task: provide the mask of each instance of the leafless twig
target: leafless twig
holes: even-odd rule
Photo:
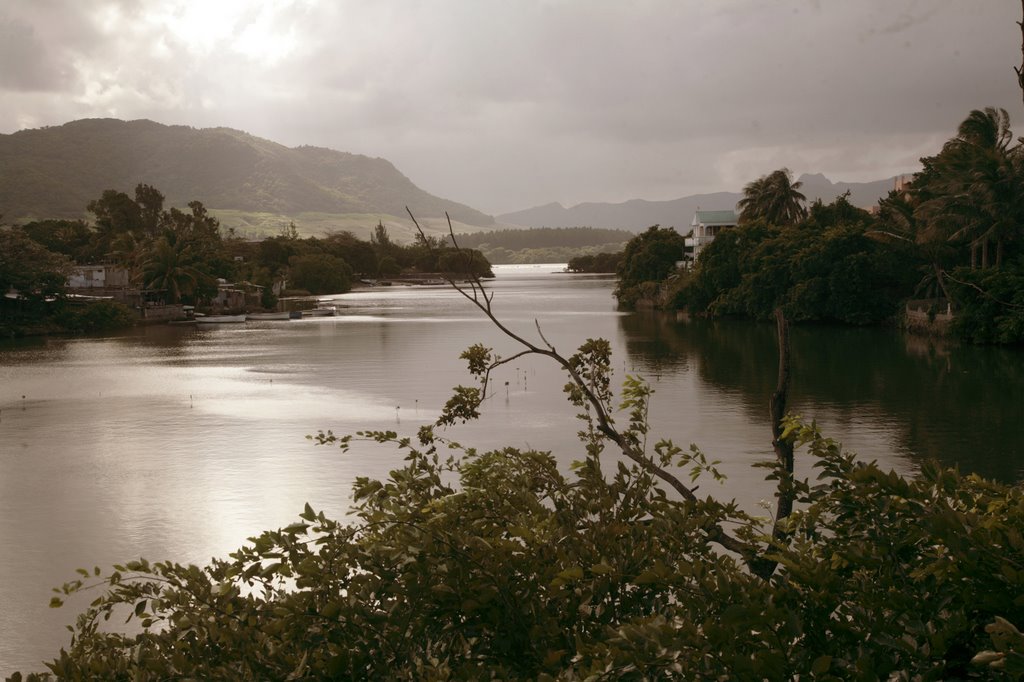
[[[546,348],[533,343],[511,330],[499,320],[492,309],[493,293],[488,294],[478,276],[468,267],[467,278],[464,283],[468,288],[454,279],[449,272],[442,275],[452,287],[473,304],[507,337],[522,346],[524,350],[511,357],[494,362],[485,372],[485,383],[491,370],[514,359],[528,355],[538,355],[551,359],[566,371],[574,385],[578,387],[588,405],[593,411],[597,430],[616,446],[622,454],[671,487],[685,500],[692,502],[698,501],[693,490],[674,474],[658,464],[615,428],[613,421],[604,404],[568,359],[558,353],[544,337],[537,323],[537,329]],[[709,539],[725,548],[742,556],[752,568],[763,563],[749,544],[737,539],[717,525],[708,529]],[[424,232],[408,206],[407,211],[420,235],[427,241]],[[449,216],[446,211],[450,236],[455,247],[459,249]]]

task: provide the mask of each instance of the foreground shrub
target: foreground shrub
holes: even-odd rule
[[[859,461],[805,423],[789,419],[784,437],[813,460],[820,478],[796,483],[798,510],[785,522],[781,539],[771,541],[768,523],[711,498],[681,501],[638,464],[603,462],[596,446],[566,474],[549,453],[506,449],[484,453],[462,451],[425,426],[414,440],[386,431],[361,435],[405,451],[405,464],[384,480],[359,479],[354,488],[356,523],[339,523],[308,507],[294,525],[261,534],[229,557],[205,567],[131,561],[100,577],[90,571],[62,588],[68,595],[94,588],[101,593],[78,619],[71,646],[47,667],[60,678],[325,679],[669,679],[955,679],[1002,674],[983,666],[1009,654],[989,651],[972,666],[974,654],[993,647],[985,627],[1000,617],[1019,618],[1024,594],[1024,497],[1021,490],[930,466],[911,479]],[[725,525],[779,568],[764,580],[718,545],[716,528]],[[684,453],[664,441],[655,447],[659,460],[710,473],[714,469],[696,448]],[[145,628],[136,635],[109,633],[103,621],[126,614]],[[349,448],[355,439],[327,433],[317,440]],[[646,402],[635,386],[627,389],[627,402]]]

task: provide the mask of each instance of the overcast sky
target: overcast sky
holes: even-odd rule
[[[919,156],[934,154],[972,108],[1006,107],[1018,133],[1024,133],[1024,108],[1012,68],[1021,61],[1020,4],[1017,0],[638,0],[634,1],[568,0],[277,0],[253,3],[236,0],[1,0],[0,5],[0,133],[90,117],[147,118],[163,123],[237,128],[291,146],[307,144],[386,158],[426,191],[496,214],[549,202],[620,201],[632,198],[671,199],[698,192],[732,190],[775,168],[824,173],[833,180],[867,181],[917,169]]]

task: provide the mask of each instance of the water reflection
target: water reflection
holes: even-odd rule
[[[792,329],[792,411],[836,425],[851,436],[842,440],[864,455],[885,459],[891,454],[907,458],[917,466],[927,458],[1009,482],[1024,478],[1024,393],[1024,354],[1018,349],[967,347],[906,335],[895,330],[802,326]],[[767,400],[776,383],[777,353],[774,325],[739,321],[676,320],[674,316],[647,312],[620,319],[629,353],[654,372],[691,367],[712,390],[735,395],[751,420],[765,419]]]
[[[361,447],[348,454],[311,446],[304,436],[324,427],[340,432],[393,428],[409,433],[437,416],[453,385],[470,381],[458,353],[479,341],[508,357],[514,347],[461,296],[445,287],[361,291],[336,298],[341,317],[201,329],[178,326],[147,327],[113,335],[0,343],[0,565],[0,673],[31,666],[67,642],[64,627],[74,610],[48,610],[50,588],[70,578],[76,566],[105,566],[139,556],[200,563],[233,550],[251,534],[292,523],[306,502],[337,517],[346,513],[352,480],[358,476],[382,477],[402,460],[392,449]],[[625,372],[642,374],[655,388],[650,414],[655,435],[702,446],[730,477],[726,487],[702,482],[702,492],[738,499],[751,512],[771,490],[751,463],[772,456],[766,413],[777,365],[773,327],[730,321],[679,323],[667,316],[615,312],[609,277],[569,277],[547,269],[501,276],[492,283],[495,312],[511,329],[539,342],[536,323],[550,342],[567,355],[587,338],[607,337],[615,351],[616,386]],[[886,331],[801,327],[793,330],[794,408],[860,453],[907,472],[926,456],[1008,480],[1022,474],[1022,353],[995,349],[947,348]],[[564,466],[580,456],[575,413],[561,391],[566,377],[548,362],[523,358],[494,376],[498,391],[485,406],[482,419],[446,435],[482,449],[511,445],[551,450]]]

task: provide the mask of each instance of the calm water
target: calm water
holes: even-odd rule
[[[367,445],[347,454],[311,445],[303,436],[327,428],[339,433],[374,427],[411,432],[436,417],[451,387],[468,379],[458,353],[478,340],[507,355],[515,350],[457,293],[441,288],[378,289],[336,297],[345,314],[335,318],[213,327],[152,327],[100,338],[47,339],[0,346],[0,674],[36,668],[66,643],[74,609],[47,609],[52,587],[72,578],[77,566],[104,566],[138,557],[200,563],[231,551],[260,530],[290,524],[307,502],[338,516],[345,513],[351,481],[358,475],[382,476],[401,460],[393,451]],[[997,349],[948,349],[886,330],[800,328],[793,330],[793,409],[863,456],[910,473],[927,457],[1006,480],[1018,480],[1024,472],[1024,353]],[[657,434],[700,445],[730,477],[725,486],[705,482],[701,490],[736,498],[753,511],[772,491],[749,465],[771,454],[766,400],[775,383],[776,353],[772,326],[733,322],[683,324],[659,315],[615,313],[608,278],[552,274],[552,267],[502,268],[493,284],[496,314],[519,332],[536,340],[535,319],[554,346],[567,353],[588,337],[607,337],[614,347],[616,372],[640,373],[656,387],[651,417]],[[564,463],[578,457],[573,410],[561,397],[563,378],[552,366],[523,359],[500,375],[483,420],[451,434],[465,444],[486,447],[510,444],[554,451]]]

